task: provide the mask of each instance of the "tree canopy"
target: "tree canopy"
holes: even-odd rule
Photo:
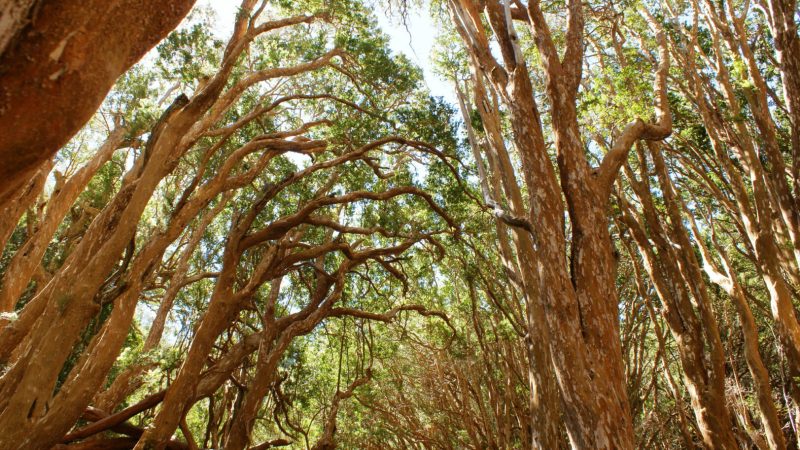
[[[0,449],[468,449],[800,448],[800,42],[796,2],[773,0],[634,0],[621,2],[565,0],[457,0],[372,2],[367,0],[242,0],[234,18],[221,18],[208,6],[183,2],[118,1],[105,16],[89,4],[16,1],[0,8],[0,92],[9,92],[0,108],[0,210]],[[418,66],[392,49],[377,19],[381,13],[405,23],[424,13],[437,27],[430,64],[453,92],[430,91]],[[66,67],[37,90],[44,54]]]

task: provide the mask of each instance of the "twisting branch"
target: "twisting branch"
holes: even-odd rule
[[[323,436],[319,440],[312,448],[312,450],[326,450],[336,448],[334,441],[334,435],[336,431],[336,420],[341,401],[350,398],[354,393],[355,389],[369,382],[372,377],[371,369],[367,369],[366,374],[362,377],[357,379],[349,385],[345,391],[337,391],[333,398],[330,410],[325,424]]]
[[[645,122],[641,118],[637,118],[626,126],[602,161],[600,166],[595,171],[597,186],[601,197],[605,202],[609,197],[616,177],[634,143],[639,140],[658,141],[667,138],[672,132],[672,118],[669,106],[667,92],[667,78],[670,64],[669,53],[664,32],[660,29],[657,35],[660,63],[654,80],[656,123]]]
[[[483,25],[480,18],[480,14],[476,7],[471,1],[457,0],[450,0],[448,3],[451,15],[458,31],[472,52],[478,55],[478,60],[481,66],[482,71],[488,75],[498,86],[504,86],[508,83],[509,76],[507,72],[494,57],[491,52],[488,39],[483,29]]]
[[[305,221],[315,211],[325,206],[348,203],[360,200],[387,200],[402,195],[409,194],[421,197],[429,206],[433,210],[445,220],[452,228],[457,229],[457,225],[449,215],[437,205],[429,194],[417,188],[410,186],[392,188],[383,192],[378,193],[366,191],[358,191],[338,196],[321,197],[309,202],[293,215],[276,220],[266,227],[243,238],[240,244],[240,249],[244,250],[265,241],[284,235],[286,231]]]
[[[152,408],[158,405],[164,398],[166,391],[164,390],[151,395],[136,404],[129,407],[115,414],[103,418],[93,423],[68,434],[64,437],[63,442],[69,442],[89,437],[118,425],[122,424],[130,418],[144,411]]]
[[[394,308],[385,313],[375,313],[352,308],[342,307],[332,308],[329,317],[340,317],[347,316],[389,323],[393,322],[399,313],[405,311],[414,311],[425,317],[437,317],[444,321],[451,330],[456,334],[456,330],[445,313],[438,311],[432,311],[421,305],[403,305]]]

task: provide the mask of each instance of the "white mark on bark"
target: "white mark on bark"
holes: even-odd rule
[[[60,69],[49,76],[49,79],[52,81],[56,81],[66,70],[65,68],[62,68]]]
[[[53,51],[49,55],[50,59],[55,62],[58,62],[63,54],[63,53],[68,42],[76,33],[76,31],[71,31],[65,38],[61,40]]]

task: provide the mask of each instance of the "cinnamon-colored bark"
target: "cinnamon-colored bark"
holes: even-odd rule
[[[0,129],[4,130],[0,137],[0,206],[8,203],[12,195],[42,162],[52,157],[92,116],[116,80],[158,42],[177,26],[194,4],[194,0],[116,0],[112,1],[44,0],[35,2],[5,2],[0,22]]]

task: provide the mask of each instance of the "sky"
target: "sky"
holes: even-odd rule
[[[376,11],[379,24],[382,29],[389,37],[389,44],[393,52],[403,54],[423,70],[425,83],[433,96],[441,96],[452,103],[456,102],[454,88],[447,82],[434,73],[431,63],[432,57],[431,53],[436,36],[436,27],[432,19],[425,11],[418,9],[410,11],[405,26],[398,17],[392,18],[382,11]]]
[[[441,96],[451,103],[455,104],[456,99],[453,87],[434,73],[431,63],[431,52],[436,36],[436,27],[428,12],[417,8],[410,10],[406,28],[398,17],[388,17],[388,13],[380,8],[376,8],[375,12],[380,26],[389,38],[389,44],[392,51],[398,54],[403,54],[411,61],[423,70],[425,83],[433,96]],[[236,0],[205,0],[200,4],[210,6],[216,11],[219,21],[216,31],[220,38],[227,39],[231,31],[234,18],[240,2]]]

